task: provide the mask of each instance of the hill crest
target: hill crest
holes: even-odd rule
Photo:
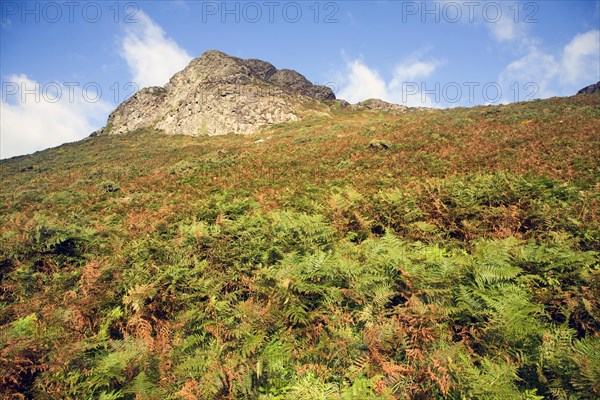
[[[175,74],[165,86],[143,88],[115,109],[109,116],[106,126],[94,134],[120,134],[142,128],[155,128],[171,134],[204,135],[212,136],[231,133],[240,134],[252,133],[267,125],[295,121],[308,112],[328,112],[329,108],[325,101],[335,101],[335,95],[330,88],[313,84],[298,72],[287,69],[278,69],[268,62],[256,59],[242,59],[211,49],[190,62],[186,68]]]

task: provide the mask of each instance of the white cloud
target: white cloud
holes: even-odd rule
[[[555,81],[560,74],[561,66],[554,56],[545,53],[534,47],[530,49],[529,53],[523,57],[510,63],[501,73],[500,78],[501,85],[504,90],[504,97],[505,101],[510,102],[525,100],[526,94],[521,95],[514,92],[517,88],[521,89],[533,82],[535,90],[530,90],[528,93],[535,91],[535,98],[545,98],[557,95]],[[512,91],[508,88],[513,87]]]
[[[164,85],[174,74],[182,69],[191,61],[192,57],[174,41],[166,36],[164,30],[143,12],[139,11],[136,16],[140,23],[128,25],[125,35],[121,43],[121,55],[126,61],[133,76],[133,80],[140,88],[151,86]]]
[[[52,83],[42,85],[24,75],[10,75],[3,83],[2,101],[0,105],[0,159],[33,152],[84,138],[103,125],[106,115],[113,107],[102,100],[95,101],[97,96],[93,90],[84,92],[78,87],[67,87]]]
[[[512,2],[503,2],[495,0],[487,0],[475,2],[464,2],[453,0],[436,0],[440,14],[446,20],[452,18],[456,15],[455,8],[459,14],[459,23],[470,24],[476,26],[483,26],[488,29],[497,42],[507,42],[525,38],[527,27],[533,22],[539,10],[532,8],[535,5],[523,5]]]
[[[84,92],[81,87],[55,83],[44,85],[23,75],[9,75],[2,85],[2,101],[0,105],[0,159],[33,152],[84,138],[97,129],[105,124],[107,114],[115,107],[99,98],[96,102],[94,89]],[[173,74],[182,69],[188,64],[192,57],[172,40],[166,36],[162,28],[141,11],[136,14],[139,23],[127,26],[125,34],[120,43],[120,54],[127,62],[135,82],[141,87],[165,84]],[[54,97],[57,92],[61,94],[60,98]]]
[[[397,89],[403,82],[412,82],[429,78],[433,73],[442,63],[436,60],[426,61],[421,61],[417,56],[411,56],[399,64],[394,69],[394,76],[389,86],[393,89]]]
[[[507,89],[517,84],[522,88],[530,82],[536,85],[538,89],[535,98],[544,98],[563,95],[574,95],[576,91],[589,84],[600,80],[600,31],[593,30],[576,36],[563,48],[562,53],[555,55],[544,52],[535,45],[529,46],[527,54],[517,60],[510,63],[500,74],[500,81],[503,88]],[[525,100],[521,97],[516,99],[505,99],[509,101]]]
[[[489,19],[483,18],[488,28],[498,42],[510,42],[522,56],[508,65],[501,73],[499,79],[505,95],[503,102],[519,101],[533,98],[545,98],[553,96],[572,95],[583,86],[600,80],[600,30],[593,30],[577,35],[563,48],[561,53],[550,54],[542,50],[539,40],[527,35],[527,29],[536,18],[538,10],[531,7],[519,8],[519,13],[515,15],[516,9],[513,3],[496,3],[498,7],[502,7],[502,17],[496,22],[490,22],[495,18]],[[522,90],[530,83],[536,86],[535,90]],[[517,86],[521,92],[516,96]]]
[[[564,73],[562,77],[566,83],[576,83],[589,82],[599,79],[600,71],[600,30],[593,30],[576,36],[566,45],[563,51],[563,65]]]
[[[338,73],[342,85],[338,97],[352,103],[363,101],[371,98],[375,98],[394,103],[417,107],[431,107],[435,106],[428,97],[416,89],[420,87],[423,80],[429,78],[441,63],[436,60],[424,61],[413,55],[395,66],[391,80],[387,82],[381,76],[378,71],[370,67],[361,59],[354,60],[347,62],[347,73]]]
[[[389,97],[386,83],[381,77],[377,71],[368,67],[362,60],[355,60],[348,63],[347,67],[349,71],[347,76],[345,85],[340,89],[339,97],[353,103],[365,100],[371,98],[379,98],[388,101]]]
[[[492,20],[488,20],[486,24],[496,40],[500,42],[511,41],[524,36],[524,26],[522,23],[516,22],[512,15],[508,14],[508,10],[503,10],[501,16],[498,21]]]

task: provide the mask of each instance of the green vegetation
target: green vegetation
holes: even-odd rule
[[[257,136],[188,137],[143,131],[121,136],[102,136],[1,162],[0,227],[0,394],[3,398],[76,399],[592,399],[600,397],[600,220],[598,215],[600,180],[600,94],[511,105],[391,115],[337,109],[331,118],[309,117],[295,123],[275,126]],[[384,150],[372,149],[371,143],[386,143]]]

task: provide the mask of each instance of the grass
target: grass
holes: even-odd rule
[[[329,118],[310,114],[298,122],[277,125],[250,136],[191,137],[141,131],[115,136],[100,136],[0,162],[2,185],[0,208],[0,392],[5,398],[210,399],[525,398],[596,398],[599,394],[600,274],[598,270],[600,160],[600,95],[586,95],[491,107],[464,108],[393,115],[336,109]]]

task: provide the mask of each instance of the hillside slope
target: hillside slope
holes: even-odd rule
[[[395,115],[377,111],[344,109],[266,128],[254,135],[203,137],[165,135],[148,129],[124,135],[102,135],[23,157],[0,161],[2,191],[0,195],[0,393],[3,398],[68,399],[377,399],[486,398],[490,399],[593,398],[600,396],[600,273],[599,269],[600,93],[493,107],[428,111]]]

